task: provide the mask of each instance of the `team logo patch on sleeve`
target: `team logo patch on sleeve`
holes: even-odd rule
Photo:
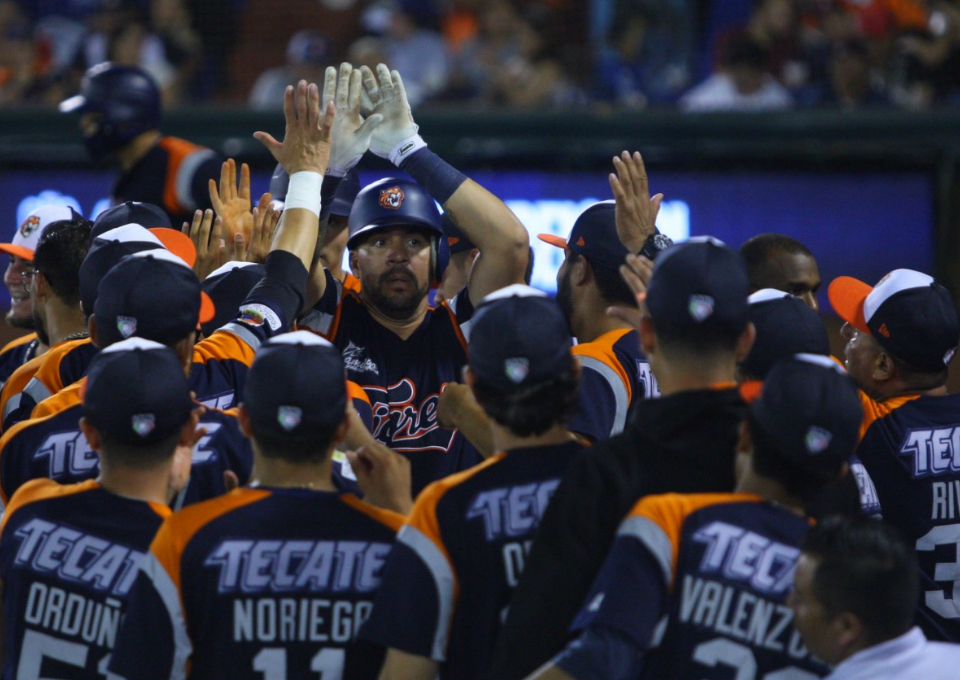
[[[155,429],[155,418],[154,414],[147,413],[145,414],[136,414],[132,416],[132,427],[135,433],[139,435],[141,438],[145,438]]]
[[[289,432],[295,428],[301,423],[302,415],[302,411],[299,407],[291,406],[279,406],[277,417],[278,422],[284,430]]]
[[[272,309],[264,305],[258,304],[249,304],[240,308],[240,321],[249,325],[259,327],[266,323],[272,331],[276,331],[280,329],[282,325],[280,318]]]
[[[20,233],[23,237],[29,237],[40,225],[40,219],[36,216],[29,216],[21,225],[19,229]]]
[[[382,208],[395,210],[399,210],[402,205],[405,195],[400,186],[396,186],[382,190],[380,193],[379,204]]]
[[[133,317],[123,316],[117,316],[117,328],[122,337],[126,339],[130,337],[136,333],[137,325],[137,319]]]

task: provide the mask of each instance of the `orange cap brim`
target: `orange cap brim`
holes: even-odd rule
[[[21,258],[25,260],[32,261],[34,257],[34,251],[19,245],[11,243],[0,243],[0,252],[4,252]]]
[[[201,306],[198,319],[199,323],[206,323],[214,318],[216,311],[214,302],[206,292],[201,291]]]
[[[839,317],[859,330],[866,333],[870,332],[864,316],[863,303],[874,287],[852,277],[842,276],[833,280],[828,286],[828,298],[831,305]]]
[[[745,403],[749,404],[751,403],[761,396],[763,384],[762,381],[750,381],[742,383],[739,387],[739,392],[741,397]]]
[[[164,247],[170,252],[184,260],[189,266],[193,267],[196,261],[197,254],[196,249],[190,237],[183,233],[173,229],[161,227],[149,228],[150,232],[160,240]]]
[[[539,234],[537,238],[549,244],[567,250],[568,246],[567,240],[552,234]]]

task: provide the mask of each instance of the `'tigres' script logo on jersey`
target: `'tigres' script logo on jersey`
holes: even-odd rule
[[[762,592],[778,595],[783,594],[792,587],[794,568],[800,552],[798,548],[771,540],[747,529],[719,521],[715,521],[695,532],[693,538],[696,542],[705,543],[707,547],[700,565],[700,570],[705,573],[721,573],[727,578],[749,583],[752,588]]]
[[[391,548],[391,544],[358,541],[263,540],[225,540],[214,549],[205,562],[205,566],[219,568],[219,593],[291,592],[334,592],[351,591],[364,593],[373,591],[380,585],[382,569]]]
[[[17,530],[14,535],[22,541],[16,555],[15,564],[27,567],[37,572],[54,574],[63,581],[81,583],[96,590],[123,597],[127,595],[134,581],[144,554],[129,548],[66,526],[35,518]]]
[[[440,429],[437,420],[438,393],[431,394],[418,403],[416,386],[410,379],[406,378],[385,389],[375,385],[363,385],[371,401],[373,418],[372,434],[375,438],[391,447],[395,451],[406,452],[432,450],[439,451],[449,451],[455,432],[440,431],[445,434],[442,441],[425,445],[420,439],[436,430]],[[440,387],[441,392],[447,383]]]
[[[379,367],[371,360],[364,357],[365,349],[357,346],[351,341],[343,351],[342,354],[346,370],[350,372],[359,373],[371,372],[374,373],[379,373]]]
[[[524,537],[535,531],[560,480],[553,479],[529,484],[499,488],[485,491],[478,494],[469,507],[467,514],[467,519],[483,518],[485,535],[488,541],[504,537]]]
[[[899,452],[902,456],[909,456],[912,462],[912,476],[916,478],[960,472],[960,427],[950,427],[915,429],[909,429]]]

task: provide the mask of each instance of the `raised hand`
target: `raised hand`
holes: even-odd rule
[[[417,135],[418,127],[414,121],[400,74],[395,70],[391,72],[384,64],[378,64],[376,75],[366,66],[361,67],[363,85],[369,99],[374,105],[374,115],[379,114],[383,115],[383,121],[374,132],[370,144],[370,151],[383,158],[389,158],[401,143]]]
[[[272,210],[270,206],[272,198],[271,193],[266,193],[259,199],[258,206],[253,209],[253,230],[248,242],[237,243],[235,252],[232,259],[263,264],[269,252],[274,235],[282,213],[280,210]]]
[[[412,508],[410,460],[391,450],[380,442],[372,441],[356,451],[347,451],[346,456],[357,478],[358,483],[364,494],[364,499],[369,503],[407,515]]]
[[[319,90],[315,84],[307,84],[306,80],[301,80],[296,88],[289,86],[285,90],[284,101],[285,132],[283,142],[277,140],[267,132],[259,131],[254,133],[254,137],[263,144],[290,175],[302,171],[311,171],[325,174],[330,156],[330,134],[335,115],[334,104],[331,102],[321,111]]]
[[[642,158],[639,152],[631,154],[624,150],[620,157],[614,157],[613,162],[616,172],[610,174],[608,178],[616,203],[615,217],[618,234],[622,242],[631,253],[639,253],[649,235],[656,231],[656,220],[664,194],[657,194],[651,198],[649,194],[648,178]]]
[[[197,255],[193,268],[198,279],[202,281],[213,271],[229,260],[224,242],[222,220],[219,216],[214,219],[214,211],[209,209],[205,211],[196,210],[191,224],[184,222],[182,228],[182,232],[190,237],[196,249]]]
[[[353,69],[351,64],[345,62],[340,65],[339,76],[334,68],[328,67],[325,74],[323,101],[325,106],[332,101],[335,107],[336,114],[331,132],[331,148],[328,174],[335,176],[343,176],[356,165],[369,148],[374,131],[384,118],[381,113],[373,113],[365,121],[361,116],[361,95],[363,91],[361,72]]]
[[[620,266],[620,272],[621,276],[633,293],[637,301],[637,307],[631,307],[624,305],[611,306],[607,310],[607,315],[620,319],[639,331],[641,318],[648,315],[645,303],[646,295],[653,269],[653,262],[646,257],[628,254],[626,258],[626,263]]]
[[[251,211],[250,174],[249,166],[245,163],[241,165],[240,181],[238,188],[236,173],[236,161],[231,158],[222,164],[221,174],[218,191],[217,183],[213,179],[209,179],[209,192],[212,205],[218,217],[222,219],[224,232],[232,239],[237,233],[241,234],[246,238],[250,237],[253,226],[253,220]]]

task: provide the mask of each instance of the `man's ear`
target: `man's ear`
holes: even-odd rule
[[[91,314],[88,320],[88,331],[90,340],[93,345],[99,348],[97,326],[95,315]]]
[[[640,318],[639,330],[641,342],[641,348],[644,354],[648,357],[656,353],[657,349],[657,340],[652,320],[648,315]]]
[[[178,445],[193,448],[196,438],[196,433],[203,407],[193,408],[187,421],[184,425],[181,431]]]
[[[577,286],[583,286],[592,282],[594,278],[591,266],[584,256],[580,256],[573,265],[572,278],[573,284]]]
[[[349,266],[354,276],[360,278],[359,262],[358,253],[354,250],[349,250]]]
[[[879,350],[875,359],[872,370],[872,378],[877,381],[887,381],[895,377],[897,370],[896,365],[892,357],[883,350]]]
[[[52,290],[48,280],[46,278],[41,272],[36,271],[33,279],[34,295],[36,300],[46,300],[51,294]]]
[[[862,621],[854,614],[850,612],[841,612],[830,622],[830,626],[834,631],[834,635],[838,646],[845,650],[855,649],[859,644],[863,642],[866,634]]]
[[[252,439],[252,431],[250,421],[250,416],[243,403],[240,403],[238,407],[238,415],[237,413],[238,424],[241,431],[247,439]]]
[[[748,357],[756,338],[756,328],[752,322],[748,322],[746,326],[738,339],[735,351],[736,362],[739,363]]]
[[[101,438],[99,433],[86,417],[82,417],[79,422],[79,426],[91,449],[99,452],[101,448]]]

